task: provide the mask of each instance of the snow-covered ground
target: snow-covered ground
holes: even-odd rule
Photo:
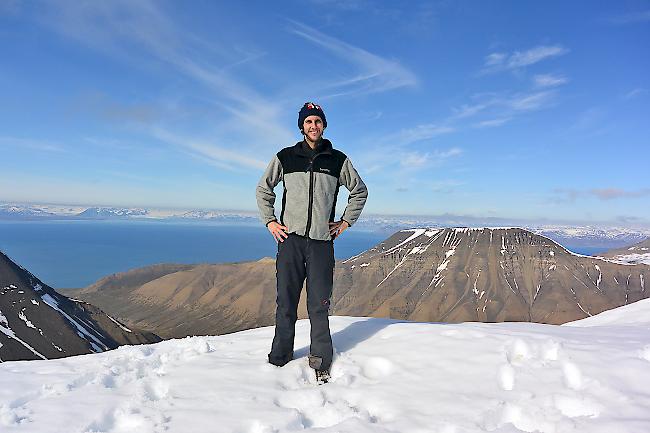
[[[331,327],[337,352],[330,383],[318,387],[307,364],[309,321],[297,322],[296,359],[280,369],[264,362],[273,334],[272,326],[218,337],[198,337],[167,341],[152,345],[123,347],[113,351],[58,360],[0,363],[0,432],[15,432],[192,432],[272,433],[302,431],[335,432],[431,432],[444,433],[479,432],[531,432],[648,433],[650,429],[650,299],[605,314],[563,326],[522,323],[483,324],[479,323],[449,324],[414,323],[372,318],[331,317]]]

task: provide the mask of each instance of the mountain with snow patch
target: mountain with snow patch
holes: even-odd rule
[[[58,293],[0,252],[0,362],[14,360],[49,359],[88,353],[94,353],[116,348],[120,345],[156,342],[161,340],[156,335],[129,329],[97,308],[85,302],[68,298]]]
[[[79,213],[76,217],[89,218],[119,218],[140,217],[148,216],[148,210],[140,208],[131,208],[125,209],[126,208],[103,207],[91,207]]]
[[[559,324],[593,315],[609,309],[628,304],[650,296],[645,283],[650,280],[650,265],[625,265],[604,259],[572,253],[550,239],[519,228],[464,228],[430,229],[421,228],[400,231],[370,250],[344,261],[337,269],[333,306],[338,314],[399,318],[422,321],[443,322],[479,321],[484,322],[523,321]]]

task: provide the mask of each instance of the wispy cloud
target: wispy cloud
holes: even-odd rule
[[[400,166],[403,168],[419,169],[427,165],[430,158],[429,153],[408,152],[401,155],[400,160]]]
[[[486,120],[473,124],[473,127],[478,128],[484,128],[497,127],[503,125],[513,119],[511,118],[513,117],[506,117],[502,118],[499,118]]]
[[[641,23],[650,21],[650,10],[646,10],[634,12],[613,16],[606,19],[606,21],[612,24],[624,25],[625,24]]]
[[[256,158],[221,147],[212,142],[191,137],[186,137],[178,135],[158,127],[151,130],[153,136],[164,142],[175,145],[184,150],[191,155],[219,168],[231,171],[241,171],[242,168],[252,168],[257,170],[266,168],[267,163]],[[236,146],[231,147],[236,149]]]
[[[636,198],[641,197],[650,196],[650,188],[645,188],[634,191],[625,190],[617,188],[604,188],[600,189],[595,189],[589,190],[589,193],[597,197],[602,200],[609,200],[621,198]]]
[[[518,94],[507,99],[504,103],[505,105],[515,111],[528,111],[537,110],[548,105],[555,93],[548,91],[541,91],[539,92]]]
[[[416,75],[396,61],[387,59],[371,53],[363,49],[344,42],[313,29],[300,23],[290,20],[290,26],[289,31],[313,43],[322,47],[353,65],[357,70],[356,74],[352,77],[329,84],[328,87],[333,88],[333,94],[324,96],[325,98],[335,96],[358,94],[364,94],[382,92],[403,87],[415,86],[418,82]]]
[[[466,183],[458,180],[448,179],[449,180],[444,180],[432,182],[429,186],[434,192],[439,193],[444,193],[448,194],[454,192],[457,187],[465,185]]]
[[[431,139],[438,136],[454,132],[454,128],[446,125],[430,124],[422,124],[411,128],[402,129],[402,130],[394,134],[385,137],[384,141],[399,146],[405,146],[414,143]]]
[[[72,103],[72,110],[87,113],[92,113],[99,118],[110,122],[121,123],[152,124],[160,120],[161,116],[160,110],[152,104],[138,103],[123,103],[111,98],[106,94],[99,92],[93,92],[93,93],[80,97]]]
[[[440,165],[440,164],[449,159],[463,154],[463,150],[455,147],[444,150],[436,150],[432,152],[417,152],[413,151],[400,154],[400,164],[401,168],[409,170],[418,170],[427,167]]]
[[[628,92],[624,95],[624,99],[629,100],[649,93],[648,89],[644,88],[635,88]]]
[[[555,57],[566,54],[570,50],[560,45],[542,45],[523,51],[516,51],[512,53],[504,53],[500,52],[492,53],[486,56],[482,73],[487,73],[524,68],[549,58]]]
[[[591,137],[603,134],[604,133],[611,129],[611,123],[609,119],[610,115],[609,114],[608,109],[596,106],[585,109],[578,114],[574,123],[569,127],[568,131],[586,137]]]
[[[534,85],[541,88],[552,87],[556,87],[567,83],[568,79],[566,77],[559,75],[545,74],[534,75],[533,79]]]
[[[161,3],[149,0],[134,1],[116,0],[108,3],[102,2],[50,2],[43,12],[41,23],[82,44],[137,64],[148,63],[161,63],[169,66],[194,82],[209,90],[210,102],[221,115],[215,117],[214,128],[228,129],[233,132],[229,138],[233,149],[246,149],[256,142],[253,137],[263,135],[270,142],[289,142],[293,140],[293,130],[279,126],[281,122],[276,121],[283,109],[282,103],[258,92],[250,85],[236,77],[231,71],[235,66],[251,62],[263,56],[259,53],[243,53],[217,41],[204,41],[198,36],[179,29],[165,12]],[[132,119],[160,124],[163,120],[155,118],[147,106],[122,107],[104,102],[97,108],[102,116],[115,120]],[[202,153],[215,156],[211,161],[220,160],[220,155],[243,166],[256,167],[245,154],[232,151],[226,154],[222,147],[216,146],[210,151],[210,143],[201,142]],[[213,50],[206,56],[206,46]]]
[[[64,146],[59,143],[45,140],[29,139],[14,137],[0,136],[0,147],[8,146],[47,152],[66,152]]]
[[[334,8],[338,9],[342,11],[360,10],[371,6],[367,0],[308,0],[308,2],[320,7],[329,9],[330,8]]]
[[[502,125],[509,121],[515,116],[524,112],[528,112],[543,109],[552,105],[557,94],[556,89],[550,89],[546,90],[534,90],[526,92],[510,93],[493,93],[474,95],[475,102],[468,104],[464,104],[456,108],[452,108],[452,114],[443,123],[451,125],[456,124],[457,122],[469,119],[482,115],[489,117],[478,123],[474,123],[473,126],[483,127],[498,126]]]
[[[595,188],[583,190],[573,189],[567,189],[561,188],[553,190],[553,192],[556,196],[556,200],[562,202],[574,202],[581,198],[594,197],[604,201],[629,198],[637,198],[650,196],[650,188],[643,188],[636,190],[627,190],[613,187],[611,188]]]

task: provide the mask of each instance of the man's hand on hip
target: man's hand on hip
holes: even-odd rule
[[[347,221],[342,220],[340,221],[334,222],[330,222],[329,224],[329,228],[330,234],[332,237],[332,239],[334,239],[341,235],[348,227],[349,229],[349,223],[348,225]]]
[[[277,242],[283,242],[288,236],[287,232],[288,228],[282,225],[276,221],[271,221],[267,226],[267,228],[273,236]]]

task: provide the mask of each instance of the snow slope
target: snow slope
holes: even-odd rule
[[[603,312],[594,316],[564,324],[563,326],[587,327],[598,326],[641,325],[645,325],[646,329],[650,329],[650,299],[644,299],[637,302],[624,306]]]
[[[626,332],[615,326],[575,327],[520,323],[485,324],[481,323],[446,324],[405,322],[371,318],[331,317],[331,326],[337,354],[332,370],[332,382],[317,387],[307,364],[309,322],[297,322],[296,359],[281,369],[264,362],[273,334],[272,326],[215,337],[197,337],[168,341],[146,346],[123,346],[113,351],[54,360],[0,363],[0,429],[3,433],[24,432],[193,432],[272,433],[302,431],[366,433],[370,432],[449,433],[482,432],[532,432],[647,433],[650,429],[650,329],[647,319],[633,324],[623,316],[642,314],[650,317],[650,302],[636,304],[637,310],[621,310]]]

